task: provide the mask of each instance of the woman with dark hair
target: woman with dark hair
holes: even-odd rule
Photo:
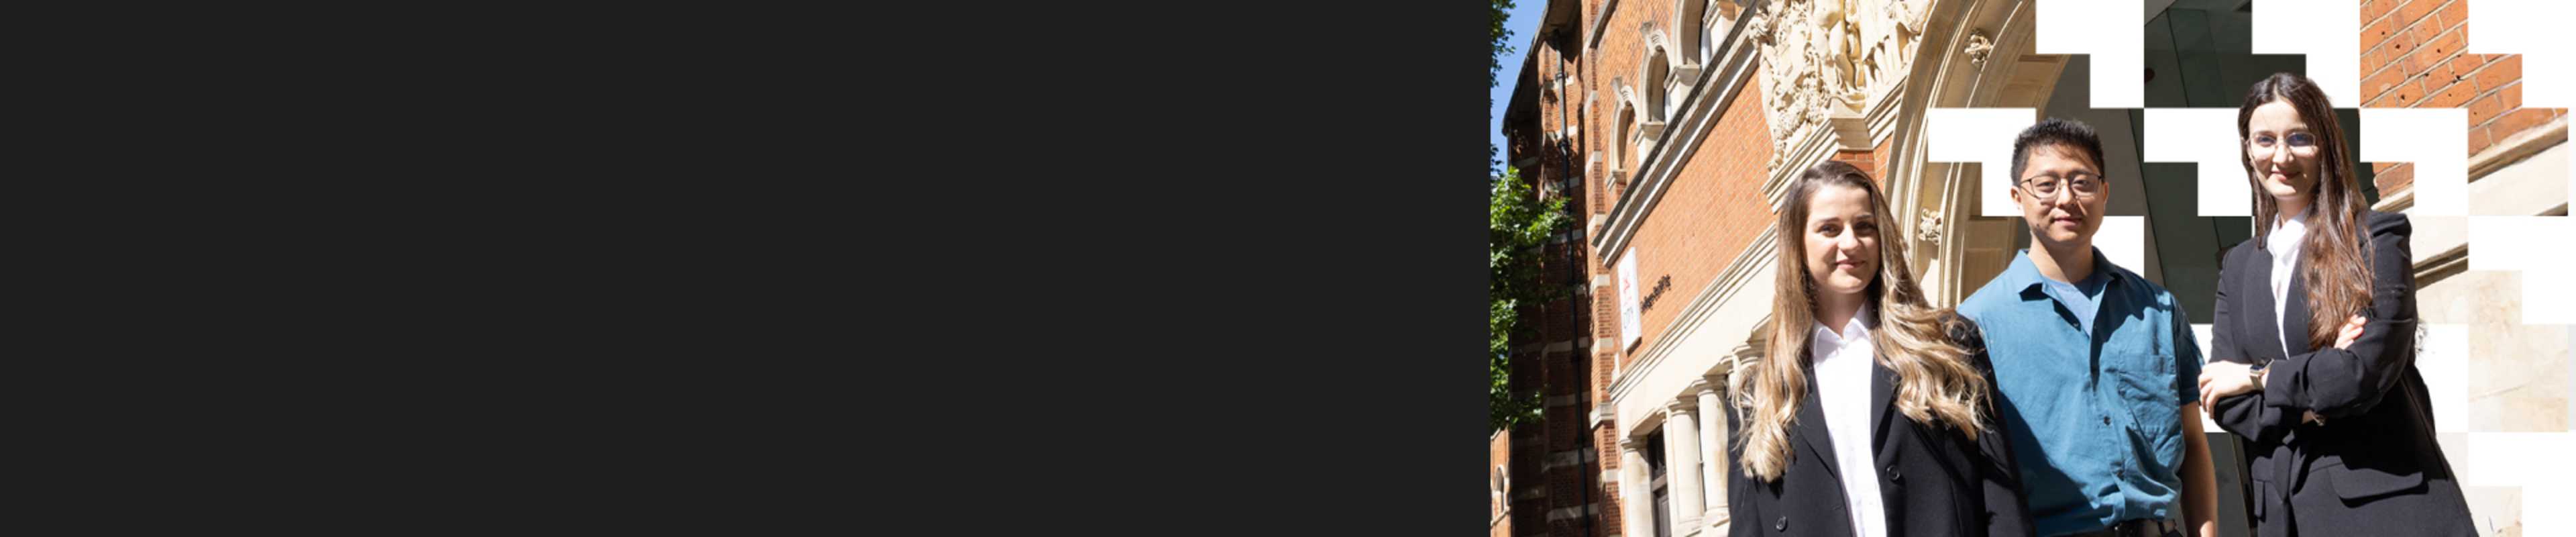
[[[1907,265],[1890,226],[1895,219],[1877,185],[1863,171],[1847,163],[1829,161],[1810,168],[1792,184],[1778,218],[1777,286],[1766,357],[1738,365],[1730,383],[1738,399],[1728,417],[1739,438],[1728,447],[1739,467],[1727,473],[1732,535],[2031,535],[2009,442],[1996,423],[1994,381],[1977,328],[1964,318],[1927,304]]]
[[[2223,260],[2211,333],[2211,359],[2199,379],[2204,408],[2216,408],[2216,423],[2245,439],[2252,459],[2249,474],[2253,517],[2262,536],[2475,535],[2464,498],[2437,443],[2426,387],[2414,364],[2417,323],[2407,217],[2365,210],[2342,129],[2324,93],[2309,78],[2278,72],[2254,85],[2239,111],[2242,158],[2255,191],[2256,237],[2230,248]]]

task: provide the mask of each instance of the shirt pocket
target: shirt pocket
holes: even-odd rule
[[[2137,444],[2149,451],[2143,466],[2165,470],[2179,465],[2183,430],[2176,382],[2177,368],[2165,342],[2153,342],[2139,347],[2148,354],[2125,361],[2126,367],[2113,369],[2111,384],[2116,387],[2118,402],[2130,415],[2135,429],[2141,436]]]

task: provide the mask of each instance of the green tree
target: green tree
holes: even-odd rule
[[[1509,377],[1511,348],[1521,342],[1513,338],[1520,328],[1519,309],[1524,304],[1541,304],[1562,296],[1562,288],[1543,280],[1540,263],[1545,244],[1554,235],[1565,230],[1572,223],[1563,198],[1539,199],[1538,194],[1522,182],[1517,169],[1509,166],[1500,178],[1492,182],[1489,198],[1489,399],[1491,428],[1498,429],[1533,422],[1538,418],[1542,400],[1537,390],[1513,385]]]
[[[1510,349],[1515,345],[1514,335],[1519,329],[1519,307],[1524,304],[1542,304],[1562,294],[1560,289],[1541,281],[1539,258],[1547,239],[1569,226],[1572,218],[1564,213],[1563,198],[1540,200],[1536,192],[1522,181],[1516,168],[1502,166],[1497,147],[1489,143],[1489,171],[1500,167],[1503,171],[1489,183],[1489,425],[1495,430],[1537,421],[1543,401],[1538,390],[1514,386],[1510,381]],[[1515,49],[1509,43],[1513,33],[1505,26],[1515,0],[1491,0],[1491,55],[1489,59],[1489,88],[1498,87],[1503,58]],[[1489,111],[1493,103],[1489,91]]]
[[[1501,59],[1513,49],[1508,42],[1513,33],[1506,26],[1509,10],[1515,7],[1514,0],[1491,0],[1491,43],[1492,49],[1489,67],[1489,88],[1498,86],[1498,74],[1502,66]]]

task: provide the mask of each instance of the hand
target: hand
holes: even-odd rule
[[[2255,391],[2261,389],[2261,385],[2256,384],[2250,375],[2251,367],[2247,364],[2225,361],[2213,361],[2205,365],[2197,381],[2199,386],[2200,398],[2199,402],[2204,409],[2215,409],[2217,401],[2222,398]]]
[[[2349,318],[2346,324],[2341,327],[2334,347],[2338,349],[2346,349],[2363,334],[2366,318],[2355,314]]]

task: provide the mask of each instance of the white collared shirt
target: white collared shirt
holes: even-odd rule
[[[1846,323],[1839,335],[1818,322],[1811,333],[1811,346],[1820,407],[1833,448],[1855,535],[1861,537],[1886,536],[1885,516],[1873,453],[1875,445],[1872,435],[1871,380],[1875,371],[1873,338],[1869,326],[1873,317],[1865,312]]]
[[[2266,248],[2272,255],[2270,290],[2274,300],[2275,312],[2275,327],[2281,326],[2285,320],[2286,304],[2291,298],[2286,295],[2297,267],[2301,250],[2307,230],[2304,210],[2300,215],[2278,222],[2269,232],[2266,241]],[[2280,338],[2283,345],[2284,357],[2289,355],[2291,338],[2306,335],[2282,333]]]

